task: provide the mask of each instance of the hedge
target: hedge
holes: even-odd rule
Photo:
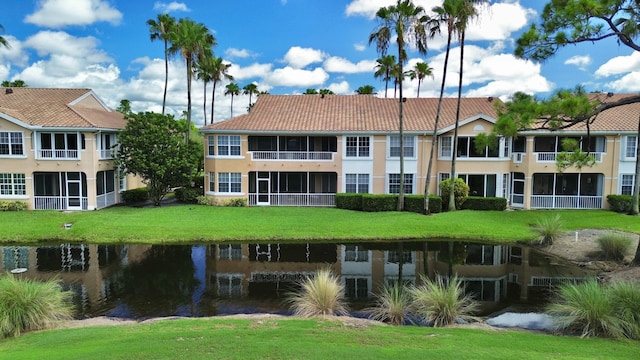
[[[397,208],[398,199],[398,195],[394,194],[362,194],[362,211],[369,212],[395,211]]]
[[[502,211],[507,208],[507,199],[499,197],[485,197],[469,196],[462,204],[461,209],[478,210],[489,210]]]
[[[424,195],[405,195],[404,208],[405,211],[418,213],[422,214],[424,209]],[[442,211],[442,200],[440,196],[430,195],[429,198],[429,213],[438,213]]]
[[[144,187],[142,188],[133,189],[122,192],[122,198],[123,202],[127,204],[132,204],[142,202],[149,200],[149,195],[148,188]]]
[[[352,210],[372,212],[389,211],[396,211],[397,207],[398,195],[392,194],[368,194],[346,193],[336,193],[336,208]],[[411,194],[404,197],[404,210],[409,212],[422,213],[424,206],[424,195],[413,195]],[[442,211],[442,201],[440,196],[430,195],[430,213],[437,213]]]
[[[607,196],[607,200],[609,204],[611,210],[615,212],[626,213],[631,213],[632,209],[632,195],[618,195],[612,194]]]
[[[352,210],[362,211],[362,194],[356,193],[336,193],[335,204],[336,208]]]

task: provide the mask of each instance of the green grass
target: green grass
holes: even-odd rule
[[[0,357],[8,359],[155,359],[387,359],[576,359],[636,359],[638,354],[638,342],[603,339],[585,339],[528,333],[519,331],[493,331],[480,329],[376,326],[361,327],[344,325],[338,322],[315,319],[229,319],[216,318],[168,320],[141,324],[43,331],[0,342]]]
[[[589,228],[608,229],[640,233],[640,221],[635,217],[604,210],[528,211],[476,211],[466,210],[436,214],[429,216],[405,212],[390,212],[370,213],[328,208],[265,207],[232,208],[194,205],[153,208],[114,207],[98,211],[82,212],[32,211],[20,212],[0,212],[0,244],[34,244],[49,240],[53,242],[87,242],[101,244],[124,243],[200,243],[234,241],[251,241],[264,242],[277,240],[281,242],[318,241],[354,241],[446,239],[465,239],[502,242],[531,241],[537,238],[532,228],[537,218],[560,214],[566,231]],[[73,224],[70,230],[62,229],[65,223]]]

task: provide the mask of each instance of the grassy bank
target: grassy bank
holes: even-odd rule
[[[637,358],[638,342],[588,338],[566,337],[510,331],[457,328],[398,327],[373,325],[367,326],[344,325],[334,321],[290,319],[202,319],[168,320],[142,324],[94,327],[43,331],[0,342],[0,354],[8,359],[95,359],[99,358],[120,359],[203,359],[207,358],[242,359],[346,359],[378,359],[382,358],[411,359],[423,358],[444,359],[627,359]]]
[[[83,212],[31,211],[25,212],[0,212],[0,243],[7,244],[40,242],[45,240],[73,242],[110,243],[198,243],[232,241],[287,241],[429,239],[443,238],[506,242],[534,239],[535,235],[531,230],[531,226],[537,219],[559,214],[567,231],[590,228],[595,229],[612,229],[640,233],[640,218],[603,210],[527,211],[459,211],[428,216],[404,212],[367,213],[331,208],[263,207],[234,208],[184,205],[155,208],[139,208],[117,207],[97,211]],[[71,229],[64,229],[64,224],[72,224]]]

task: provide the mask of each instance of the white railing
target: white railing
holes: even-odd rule
[[[553,195],[532,195],[530,208],[535,209],[601,209],[603,206],[603,196],[581,196],[575,195],[571,196]]]
[[[68,198],[64,197],[56,196],[34,196],[34,210],[68,210]],[[85,210],[88,208],[88,201],[87,197],[82,197],[81,200],[82,209]]]
[[[251,153],[252,155],[252,160],[315,160],[333,160],[333,152],[304,152],[282,151],[255,151]]]
[[[329,207],[335,206],[335,193],[287,193],[283,194],[269,194],[269,206],[306,206]],[[252,206],[257,205],[258,194],[252,193],[254,194],[249,194],[249,205]]]
[[[560,285],[565,284],[575,284],[581,282],[585,280],[585,278],[577,277],[556,277],[536,276],[532,276],[531,279],[530,286],[541,286],[548,287]]]
[[[542,152],[540,153],[536,153],[537,161],[538,162],[555,162],[556,160],[557,152]],[[601,162],[603,153],[599,152],[593,152],[589,154],[595,157],[596,162]]]
[[[100,159],[112,159],[114,156],[115,151],[112,149],[101,149],[99,152]]]
[[[96,208],[99,209],[110,206],[116,204],[116,192],[114,191],[115,192],[111,192],[100,195],[97,196],[97,199]]]
[[[39,150],[39,157],[42,159],[79,159],[78,153],[79,155],[78,150],[60,150],[44,149]]]
[[[511,206],[517,207],[521,207],[525,205],[524,204],[525,196],[521,194],[512,194],[511,199]]]

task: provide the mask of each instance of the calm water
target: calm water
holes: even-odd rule
[[[289,313],[284,301],[289,293],[295,290],[296,282],[321,267],[329,266],[343,281],[354,315],[358,316],[358,310],[370,305],[371,295],[383,282],[399,281],[414,283],[424,274],[432,278],[439,274],[455,273],[464,281],[466,290],[484,304],[485,314],[516,304],[534,307],[544,302],[554,284],[594,276],[583,269],[566,265],[558,259],[545,256],[528,247],[496,245],[461,242],[404,242],[400,243],[265,244],[204,245],[196,246],[120,245],[62,245],[34,247],[1,247],[0,270],[27,269],[23,273],[11,275],[43,280],[58,277],[66,288],[73,291],[78,318],[108,316],[139,319],[161,316],[207,316],[243,313]]]

